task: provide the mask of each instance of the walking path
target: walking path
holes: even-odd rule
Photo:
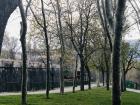
[[[21,92],[2,92],[1,94],[0,92],[0,96],[4,96],[15,95],[21,95]],[[46,91],[45,90],[42,90],[38,91],[28,91],[28,94],[45,94]],[[50,90],[50,93],[60,93],[60,88],[55,88],[54,90]],[[64,90],[66,92],[72,92],[72,86],[68,87],[65,87]],[[80,86],[78,86],[74,89],[77,91],[80,90]],[[94,87],[96,87],[96,84],[91,84],[92,89]],[[85,85],[85,89],[88,89],[88,85]]]
[[[127,91],[138,93],[140,93],[140,90],[133,89],[127,88]]]
[[[1,94],[0,92],[0,96],[4,96],[15,95],[21,95],[21,92],[2,92]],[[28,94],[45,94],[45,90],[41,90],[39,91],[28,91]],[[53,90],[50,90],[50,93],[60,93],[60,88],[57,88]],[[68,87],[65,87],[64,91],[67,92],[72,92],[72,86]],[[136,92],[136,93],[140,93],[140,90],[131,89],[127,88],[127,91]],[[80,90],[80,86],[78,86],[74,89],[77,91]],[[98,85],[95,84],[91,84],[91,87],[94,88]],[[85,85],[85,89],[88,89],[88,85]]]

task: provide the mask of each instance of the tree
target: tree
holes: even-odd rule
[[[20,47],[18,43],[18,39],[15,37],[10,37],[9,38],[8,33],[5,33],[3,41],[3,49],[1,55],[1,56],[5,58],[16,59],[15,56],[16,58],[16,54],[19,50],[19,46]]]
[[[122,35],[123,25],[124,14],[125,8],[126,0],[114,0],[114,2],[106,0],[105,1],[101,0],[101,4],[103,5],[100,5],[100,1],[97,0],[97,4],[99,15],[101,20],[101,24],[104,30],[106,36],[107,36],[110,47],[111,54],[113,50],[113,54],[111,56],[112,60],[110,60],[111,62],[111,67],[113,71],[113,77],[112,75],[113,81],[113,86],[112,91],[113,89],[112,96],[112,104],[115,105],[119,105],[121,104],[120,99],[120,48]],[[114,41],[113,38],[111,34],[115,35],[114,36]],[[112,6],[113,8],[114,11],[112,11]],[[116,15],[112,15],[115,13],[116,13]],[[115,19],[113,19],[114,17],[112,16],[115,16]],[[101,8],[103,8],[102,10],[101,12]],[[113,5],[114,3],[114,7]],[[112,41],[113,39],[113,43]]]
[[[96,13],[96,9],[94,10],[93,11],[94,5],[94,1],[88,0],[89,1],[84,0],[75,2],[76,5],[70,5],[72,4],[68,0],[67,3],[67,7],[66,11],[67,14],[65,18],[66,24],[68,28],[69,31],[67,33],[72,44],[79,57],[80,61],[80,88],[83,92],[84,88],[84,74],[85,70],[86,70],[90,73],[88,66],[87,58],[92,54],[93,51],[90,51],[89,55],[88,53],[86,58],[86,53],[85,51],[87,43],[89,44],[88,36],[93,34],[91,30],[92,30],[90,26],[92,25],[92,20],[96,19],[97,18],[92,19],[93,14]],[[75,11],[76,11],[78,15],[77,16],[76,18],[80,19],[78,21],[76,20],[74,15],[73,15]],[[72,6],[76,6],[74,8],[76,7],[76,10],[72,9],[74,7]],[[89,75],[88,73],[89,79],[89,83],[90,81],[90,74]],[[89,89],[90,87],[90,82],[89,84]]]
[[[113,94],[112,95],[112,105],[121,105],[120,94],[121,96],[120,91],[120,84],[119,86],[120,82],[120,50],[122,35],[123,25],[123,21],[125,8],[126,0],[118,0],[117,3],[116,13],[115,17],[115,21],[114,28],[115,26],[114,34],[115,36],[113,50],[113,60],[112,58],[113,62],[112,66],[113,68],[113,83],[112,87],[113,85],[112,90]]]
[[[41,0],[41,6],[42,18],[44,19],[40,20],[39,20],[37,16],[35,14],[31,7],[30,8],[31,11],[35,19],[35,20],[39,26],[43,31],[44,35],[43,35],[45,39],[44,38],[45,44],[45,51],[46,55],[47,63],[45,61],[46,67],[47,65],[46,74],[46,98],[49,98],[50,82],[50,78],[49,80],[50,76],[50,48],[48,34],[48,32],[47,28],[48,30],[47,24],[45,12],[44,6],[44,2],[45,1]]]
[[[29,5],[30,7],[31,0],[30,1],[27,6],[25,11],[23,5],[22,0],[19,0],[19,4],[18,4],[21,16],[22,21],[21,22],[20,38],[22,49],[22,82],[21,87],[22,95],[22,99],[21,101],[22,105],[27,105],[27,59],[26,44],[26,40],[27,26],[27,21],[26,17],[27,19],[27,13]]]
[[[121,81],[122,79],[122,84],[121,88],[122,92],[126,91],[126,76],[128,72],[129,71],[133,69],[134,68],[136,68],[136,61],[137,63],[136,59],[137,59],[139,55],[138,51],[139,43],[137,43],[133,46],[132,46],[128,43],[127,42],[123,42],[121,48],[121,63],[122,71],[122,75],[121,79],[122,77]]]
[[[43,0],[41,0],[42,9],[42,13],[44,26],[43,28],[44,32],[45,36],[44,34],[45,38],[46,49],[47,53],[46,51],[47,55],[47,80],[46,93],[46,97],[49,98],[49,94],[50,84],[49,78],[50,68],[50,54],[49,45],[47,32],[46,19],[44,9],[44,5]]]
[[[64,92],[64,73],[63,75],[64,67],[64,55],[65,53],[64,40],[62,26],[61,17],[61,13],[60,0],[56,0],[57,10],[58,24],[59,28],[58,26],[58,33],[61,47],[60,49],[61,49],[60,65],[60,93],[63,94]]]
[[[19,7],[22,19],[21,26],[22,26],[21,29],[21,39],[19,40],[21,40],[23,55],[22,53],[23,59],[23,70],[22,75],[23,73],[22,77],[23,75],[22,82],[22,104],[25,105],[26,103],[26,90],[27,84],[26,86],[27,82],[26,80],[27,76],[26,63],[27,58],[26,57],[26,39],[25,39],[27,28],[26,18],[25,13],[22,2],[21,0],[3,0],[5,1],[1,1],[0,8],[1,8],[0,11],[0,34],[1,32],[0,39],[0,53],[1,51],[2,43],[3,41],[4,31],[8,20],[13,11],[15,10],[18,5]]]
[[[128,1],[132,7],[135,12],[136,17],[135,18],[136,22],[131,25],[132,26],[136,24],[137,24],[137,27],[140,33],[140,26],[139,28],[140,22],[140,16],[139,11],[140,9],[138,5],[140,2],[139,0],[135,0],[131,1],[133,0],[128,0]]]
[[[76,57],[75,68],[73,75],[73,93],[75,93],[75,89],[77,80],[77,72],[78,60],[78,55],[76,53]]]
[[[111,34],[112,34],[112,30],[111,31],[109,30],[114,28],[112,26],[113,22],[112,24],[112,17],[113,19],[111,12],[109,2],[112,2],[110,1],[104,0],[106,1],[100,0],[96,0],[97,2],[98,13],[100,18],[100,22],[103,29],[103,35],[105,40],[104,43],[105,41],[104,45],[104,49],[106,49],[108,43],[109,43],[110,51],[110,56],[109,61],[106,56],[108,52],[109,51],[104,50],[104,57],[106,64],[105,62],[106,66],[106,77],[107,75],[106,82],[106,87],[108,91],[109,89],[110,73],[110,72],[112,68],[111,66],[112,62],[112,58],[111,60],[112,56],[112,46],[113,46],[112,42],[112,38],[113,38]],[[111,21],[107,21],[110,20],[111,20]],[[109,26],[111,27],[108,27]]]

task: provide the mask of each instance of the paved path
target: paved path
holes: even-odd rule
[[[15,95],[21,95],[21,92],[2,92],[1,94],[0,92],[0,96],[4,96]],[[39,91],[29,91],[28,94],[45,94],[45,90],[41,90]],[[50,93],[60,93],[60,88],[57,88],[53,90],[50,90]],[[72,86],[68,87],[65,87],[64,91],[67,92],[72,92]],[[136,92],[136,93],[140,93],[140,90],[131,89],[127,88],[127,91]],[[78,86],[74,89],[77,91],[80,90],[80,86]],[[93,88],[97,86],[96,84],[91,84],[92,89]],[[88,89],[88,85],[85,85],[85,89]]]
[[[0,96],[4,96],[15,95],[21,95],[21,92],[2,92],[1,94],[0,92]],[[45,90],[41,90],[39,91],[29,91],[28,94],[45,94]],[[50,90],[50,93],[60,93],[60,88],[57,88],[53,90]],[[65,87],[64,90],[66,92],[72,92],[72,86],[70,87]],[[77,91],[80,90],[80,86],[78,86],[74,89]],[[96,84],[91,84],[92,89],[94,87],[96,87]],[[88,89],[88,85],[85,85],[85,89]]]
[[[138,93],[140,93],[140,90],[132,89],[127,88],[127,91]]]
[[[140,90],[133,89],[127,88],[126,87],[126,91],[135,92],[136,93],[140,93]],[[109,87],[112,88],[112,86]]]

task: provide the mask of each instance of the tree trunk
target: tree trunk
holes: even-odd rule
[[[42,10],[43,21],[44,27],[43,27],[45,39],[46,55],[47,57],[47,64],[46,77],[46,98],[49,98],[50,82],[50,51],[48,39],[48,35],[46,23],[47,23],[46,20],[44,7],[44,3],[43,0],[41,0]]]
[[[61,10],[59,2],[60,4],[60,0],[56,0],[58,13],[58,19],[59,27],[59,31],[58,29],[59,36],[61,47],[61,51],[60,64],[60,93],[63,94],[64,92],[64,73],[63,75],[64,67],[64,48],[65,50],[64,46],[64,42],[62,28],[61,15]]]
[[[115,24],[115,29],[114,33],[115,37],[114,41],[113,54],[113,67],[112,65],[113,69],[113,81],[112,96],[112,105],[121,105],[120,92],[120,51],[121,41],[122,35],[123,23],[123,19],[124,15],[125,7],[126,0],[118,0],[116,13]]]
[[[84,91],[84,73],[85,69],[84,71],[85,67],[84,64],[85,66],[84,61],[84,59],[82,55],[79,55],[80,61],[80,66],[81,64],[80,71],[80,90],[83,91]]]
[[[108,65],[109,60],[107,60],[107,56],[105,50],[104,53],[105,58],[106,70],[106,89],[109,90],[110,78],[110,68],[109,63]],[[111,58],[110,59],[111,61]]]
[[[124,91],[126,91],[126,73],[124,73],[123,80],[124,87]]]
[[[105,48],[104,48],[104,59],[105,59],[105,64],[106,64],[106,89],[109,90],[109,82],[110,82],[110,68],[111,68],[111,66],[109,66],[109,60],[111,62],[111,56],[110,56],[110,59],[108,60],[108,58],[107,58],[107,52],[106,52],[106,48],[107,48],[107,36],[109,36],[109,32],[108,31],[106,31],[105,41],[104,40]],[[112,52],[112,47],[110,46],[110,50],[111,50],[111,52],[110,53]],[[107,30],[107,29],[106,29]],[[108,34],[108,35],[107,35]],[[110,54],[111,55],[111,54]],[[110,63],[111,64],[111,63]]]
[[[60,93],[63,94],[64,94],[64,79],[63,68],[64,68],[63,64],[64,60],[63,62],[63,57],[60,57]]]
[[[110,72],[109,68],[107,68],[106,73],[106,89],[109,90],[110,78]]]
[[[47,41],[46,42],[47,56],[47,72],[46,70],[47,75],[46,73],[47,78],[45,79],[47,79],[46,82],[46,98],[49,98],[49,94],[50,86],[50,52],[49,47],[48,40],[49,39],[45,38]],[[46,35],[45,34],[45,36],[46,36]]]
[[[96,79],[97,87],[100,87],[100,73],[98,69],[96,72]]]
[[[75,89],[77,80],[77,72],[78,60],[78,55],[76,58],[76,64],[74,73],[73,82],[73,93],[75,93]]]
[[[54,78],[54,68],[52,68],[51,79],[51,83],[52,81],[51,85],[51,89],[54,89],[54,81],[55,83]]]
[[[25,14],[22,2],[22,0],[20,0],[19,5],[20,12],[22,20],[21,25],[21,33],[20,31],[21,35],[20,40],[21,41],[22,51],[22,58],[23,62],[22,67],[22,88],[21,86],[22,94],[22,105],[26,105],[27,103],[27,61],[26,46],[26,37],[27,27],[27,23]]]
[[[1,52],[2,44],[5,30],[7,22],[10,16],[16,8],[18,5],[19,0],[2,0],[0,3],[0,54]]]
[[[126,77],[125,70],[124,68],[122,72],[121,83],[121,92],[125,92],[126,90]]]
[[[86,63],[85,68],[88,74],[88,89],[91,89],[91,73],[87,64]]]
[[[104,85],[104,76],[105,78],[104,74],[104,70],[102,68],[102,77],[103,87]]]
[[[124,92],[124,86],[123,75],[121,78],[121,92]]]
[[[22,87],[21,91],[22,89],[22,105],[26,105],[27,103],[27,98],[26,100],[27,94],[27,64],[26,59],[27,61],[26,51],[26,47],[25,43],[26,43],[25,39],[22,38],[21,40],[22,52],[22,58],[23,62],[22,71],[22,84],[21,89]]]

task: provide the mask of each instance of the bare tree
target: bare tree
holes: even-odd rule
[[[75,89],[77,80],[77,72],[78,60],[78,55],[76,55],[76,56],[75,69],[73,75],[73,93],[75,93]]]
[[[62,26],[61,17],[61,13],[60,0],[56,0],[57,8],[57,13],[58,17],[57,15],[58,19],[58,27],[59,25],[58,29],[58,33],[61,47],[60,49],[61,49],[60,65],[60,93],[63,94],[64,92],[64,73],[63,75],[64,67],[64,59],[65,49],[64,45],[64,41],[63,37],[64,39],[63,34]]]
[[[122,85],[121,88],[122,92],[126,91],[126,76],[128,72],[129,71],[134,69],[132,68],[136,68],[136,57],[137,59],[139,55],[138,51],[139,43],[136,43],[133,47],[128,44],[130,43],[123,42],[121,48],[121,64],[122,70],[121,85]]]
[[[101,22],[101,24],[104,32],[103,36],[104,35],[105,42],[104,45],[105,49],[107,47],[107,43],[109,43],[110,49],[110,58],[109,58],[110,60],[106,59],[106,56],[108,52],[107,53],[104,49],[104,57],[106,61],[105,60],[106,64],[106,77],[107,75],[106,81],[106,85],[108,91],[109,89],[110,74],[111,65],[110,67],[111,64],[113,62],[111,61],[112,53],[112,45],[113,47],[112,40],[112,36],[109,29],[111,28],[108,28],[108,25],[109,23],[113,30],[112,23],[113,25],[112,20],[112,16],[110,12],[111,12],[110,7],[108,5],[110,1],[105,0],[104,2],[103,0],[96,0],[97,2],[97,6],[99,15]],[[106,2],[106,6],[105,3],[105,2]],[[110,61],[110,65],[109,64]]]
[[[22,52],[22,57],[23,61],[22,70],[22,105],[26,105],[27,103],[26,94],[27,96],[27,64],[26,60],[27,62],[26,48],[26,37],[27,27],[27,23],[25,13],[23,6],[22,1],[20,0],[19,5],[20,12],[22,20],[21,25],[21,32],[20,30],[21,35],[20,42],[21,40]]]
[[[43,35],[45,39],[44,38],[45,44],[45,50],[47,62],[44,62],[47,68],[46,71],[46,98],[49,98],[50,82],[50,78],[49,80],[50,76],[50,48],[48,35],[48,31],[47,28],[48,30],[47,24],[45,12],[44,6],[44,2],[45,1],[41,0],[41,8],[42,16],[43,20],[41,22],[39,19],[35,14],[32,8],[30,6],[31,13],[32,11],[33,17],[34,17],[36,22],[40,27],[43,31],[44,35]]]
[[[92,15],[96,12],[94,11],[92,11],[94,7],[93,4],[94,4],[94,0],[93,2],[89,0],[87,1],[83,0],[83,1],[78,2],[77,8],[78,16],[79,20],[77,21],[74,20],[73,11],[72,9],[71,11],[71,7],[69,1],[67,1],[67,16],[65,20],[68,28],[69,30],[69,37],[73,46],[79,57],[80,61],[80,87],[83,92],[84,88],[84,82],[85,82],[84,80],[85,70],[87,70],[89,74],[90,73],[87,62],[86,61],[88,57],[89,59],[90,54],[94,53],[93,52],[92,50],[89,55],[88,53],[86,57],[86,53],[85,48],[86,48],[87,40],[87,36],[89,35],[88,33],[90,29],[89,27],[90,25]],[[89,89],[90,87],[90,82],[89,84]],[[90,77],[89,78],[89,83],[90,81]],[[90,76],[90,74],[88,75]]]
[[[16,55],[20,48],[19,44],[18,43],[18,39],[15,37],[10,37],[9,38],[8,33],[5,33],[4,39],[3,42],[3,47],[2,54],[5,54],[2,56],[8,58],[12,59],[16,59]],[[8,52],[6,55],[5,52]],[[7,56],[4,56],[5,55]]]
[[[114,8],[115,12],[113,10],[112,12],[113,5],[112,0],[108,1],[109,0],[102,1],[104,0],[101,0],[101,5],[100,4],[100,1],[97,0],[97,5],[99,14],[101,21],[102,26],[104,30],[105,34],[107,37],[109,41],[111,52],[113,51],[112,61],[110,62],[112,62],[113,76],[113,91],[112,95],[113,93],[112,100],[113,100],[112,103],[114,105],[119,105],[121,104],[120,99],[120,48],[122,35],[123,25],[124,14],[125,8],[126,0],[120,0],[114,1]],[[112,41],[113,38],[111,34],[110,33],[114,34],[114,38],[115,37],[113,42]],[[113,16],[115,16],[115,20],[114,21]],[[101,12],[101,10],[101,8],[104,8],[102,10]],[[114,13],[116,13],[116,15],[112,14]],[[100,8],[100,7],[100,5],[102,7]],[[109,24],[109,28],[108,26]],[[113,44],[111,43],[115,43]]]
[[[30,4],[30,1],[26,8],[26,12],[24,9],[23,5],[22,0],[19,0],[19,6],[18,4],[20,12],[22,21],[21,23],[20,38],[22,49],[22,82],[21,86],[22,96],[22,100],[21,101],[22,105],[27,105],[27,58],[26,45],[26,41],[27,27],[27,14],[28,8]]]
[[[46,97],[49,98],[49,94],[50,84],[49,78],[50,68],[50,52],[49,48],[48,35],[46,22],[45,11],[44,13],[45,9],[44,11],[44,5],[43,0],[41,0],[42,10],[43,21],[44,25],[43,24],[44,27],[43,28],[45,36],[46,50],[47,55],[46,53],[47,57],[47,73],[46,77],[47,75],[47,80],[46,93]]]
[[[114,26],[115,28],[114,33],[115,37],[114,41],[113,56],[113,60],[112,58],[113,62],[112,66],[113,68],[113,83],[112,87],[113,85],[112,91],[113,95],[112,93],[112,105],[121,105],[120,94],[121,96],[120,91],[120,50],[122,35],[123,25],[123,21],[125,8],[126,0],[118,0],[117,5],[115,18],[115,22]]]

